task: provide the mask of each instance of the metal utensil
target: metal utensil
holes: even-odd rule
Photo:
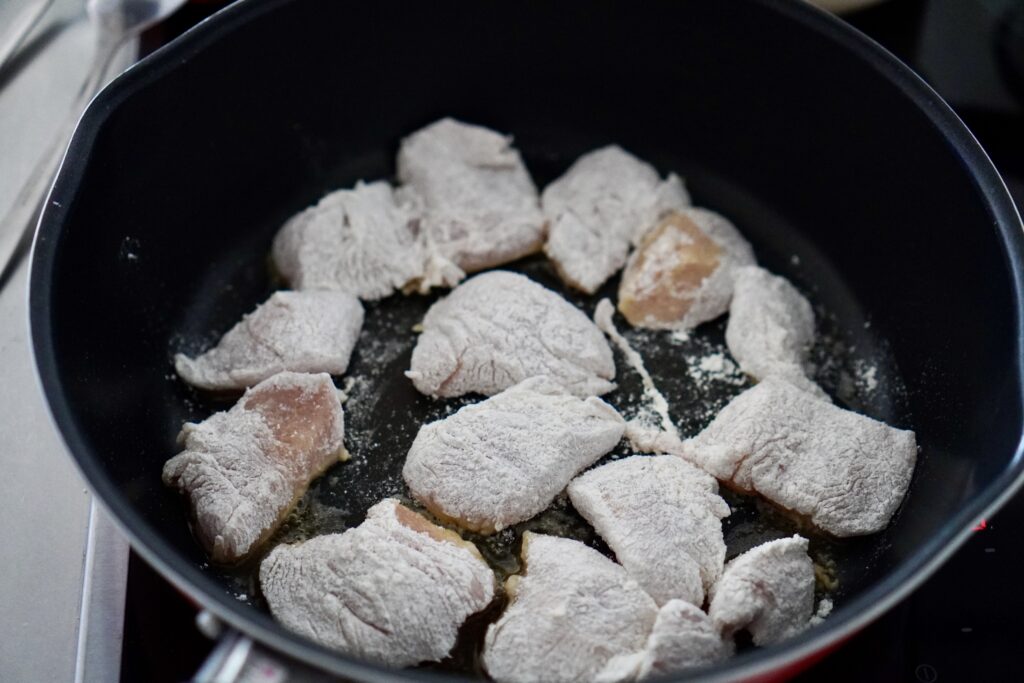
[[[169,15],[184,4],[187,0],[87,0],[86,9],[90,21],[96,30],[97,42],[91,66],[74,102],[51,142],[28,177],[0,224],[0,288],[4,285],[28,242],[38,219],[43,199],[47,193],[62,159],[65,148],[85,107],[106,81],[107,73],[114,57],[124,43]]]

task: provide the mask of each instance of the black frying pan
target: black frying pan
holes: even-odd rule
[[[33,253],[30,300],[36,362],[56,422],[85,476],[143,555],[174,583],[235,626],[280,650],[353,679],[375,678],[382,670],[326,651],[279,628],[259,606],[244,569],[211,568],[189,532],[181,500],[159,482],[180,424],[225,406],[176,381],[169,357],[206,346],[275,287],[265,261],[270,239],[285,218],[335,188],[390,175],[399,138],[445,114],[513,133],[539,186],[558,175],[582,152],[615,141],[661,169],[684,175],[696,200],[729,216],[754,243],[762,264],[793,279],[816,302],[829,345],[819,348],[823,384],[844,404],[917,432],[922,452],[909,498],[890,528],[878,535],[836,543],[818,539],[815,552],[835,561],[837,610],[823,625],[777,647],[747,652],[708,675],[749,676],[784,667],[843,638],[913,589],[960,544],[973,523],[1008,497],[1022,479],[1021,223],[1000,179],[971,135],[938,97],[892,57],[839,22],[800,3],[685,1],[634,3],[354,3],[270,1],[238,3],[132,69],[96,99],[82,120],[44,213]],[[401,490],[398,471],[417,422],[439,416],[446,408],[417,395],[403,377],[416,323],[431,299],[394,299],[368,306],[369,322],[355,356],[353,374],[378,378],[349,410],[350,445],[360,461],[328,472],[279,536],[285,540],[356,524],[370,503]],[[685,353],[721,345],[721,321],[681,346],[656,335],[636,335],[685,432],[692,433],[740,386],[697,387],[685,371]],[[729,524],[730,553],[778,530],[759,526],[755,503],[740,500]],[[876,365],[879,386],[873,393],[844,380],[863,362]],[[620,363],[621,390],[608,398],[627,408],[637,392],[636,378]],[[556,283],[542,258],[514,265],[547,285]],[[542,521],[586,536],[570,512]],[[574,299],[588,311],[596,299]]]

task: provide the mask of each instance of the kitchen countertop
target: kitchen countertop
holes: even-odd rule
[[[27,258],[0,292],[0,471],[0,506],[5,516],[0,531],[0,560],[4,574],[0,589],[0,681],[118,680],[128,545],[95,505],[51,421],[36,376],[30,348],[27,309]],[[0,216],[7,211],[26,176],[75,97],[92,55],[93,33],[84,16],[82,0],[57,0],[9,71],[0,74]],[[3,3],[0,27],[25,3]],[[126,66],[135,46],[118,58]]]

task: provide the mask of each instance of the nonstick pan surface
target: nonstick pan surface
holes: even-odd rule
[[[30,299],[36,361],[55,420],[90,484],[148,559],[181,588],[233,624],[293,655],[358,680],[380,675],[381,670],[323,650],[279,628],[261,608],[249,568],[212,568],[190,535],[181,499],[159,483],[181,422],[199,419],[229,404],[193,391],[176,379],[169,358],[206,347],[276,287],[266,262],[270,240],[284,219],[336,187],[389,176],[400,137],[445,114],[512,133],[539,187],[560,174],[579,154],[612,141],[686,180],[696,202],[724,213],[752,240],[762,265],[791,279],[814,301],[819,317],[819,381],[842,404],[918,433],[922,453],[907,502],[886,532],[857,540],[814,540],[814,556],[835,575],[837,611],[824,624],[779,647],[745,653],[716,672],[727,677],[772,670],[836,641],[910,590],[959,543],[975,520],[1010,493],[1021,473],[1020,222],[1000,180],[973,138],[936,96],[881,50],[828,17],[799,4],[713,2],[512,4],[241,2],[132,69],[96,100],[83,119],[45,211],[34,249]],[[367,321],[350,370],[347,445],[356,457],[321,477],[279,536],[284,541],[352,526],[381,496],[402,495],[401,462],[419,424],[443,416],[462,404],[422,398],[403,376],[420,319],[433,297],[397,297],[367,305]],[[724,349],[722,320],[682,340],[665,333],[630,332],[686,435],[694,433],[745,384],[737,375],[695,380],[689,360]],[[792,529],[748,499],[736,498],[726,529],[731,554]],[[524,526],[560,531],[601,546],[566,504]],[[629,415],[638,408],[639,381],[619,357],[619,390],[606,398]],[[493,561],[512,570],[514,535],[484,544]],[[559,284],[543,258],[510,265],[551,287]],[[598,299],[569,296],[589,313]],[[875,383],[860,381],[871,367]]]

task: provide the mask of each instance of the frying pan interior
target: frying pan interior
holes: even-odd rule
[[[744,655],[738,666],[762,665],[837,638],[916,579],[1018,476],[1022,421],[1020,363],[1020,224],[998,178],[968,133],[937,98],[879,49],[811,8],[753,0],[735,4],[693,0],[644,3],[242,2],[128,73],[94,103],[81,124],[43,219],[33,258],[31,305],[36,360],[57,423],[90,483],[153,563],[224,616],[301,656],[359,678],[371,671],[289,636],[256,607],[234,597],[248,588],[236,573],[211,568],[189,533],[181,501],[161,485],[160,472],[182,423],[224,407],[177,382],[169,358],[207,346],[275,288],[266,263],[271,238],[284,219],[334,188],[391,175],[399,138],[445,114],[512,133],[540,187],[558,175],[582,152],[615,142],[666,171],[683,174],[696,201],[729,216],[753,242],[762,264],[793,279],[814,300],[832,347],[822,350],[823,383],[847,405],[917,432],[922,452],[909,498],[892,526],[881,534],[844,543],[839,553],[840,609],[821,627],[778,649]],[[354,373],[377,382],[378,389],[348,407],[358,466],[331,472],[311,499],[330,509],[319,520],[321,530],[353,523],[380,496],[401,492],[397,473],[417,420],[442,414],[403,379],[415,323],[431,300],[420,298],[369,305],[369,327],[356,353]],[[647,339],[656,378],[671,387],[674,413],[692,434],[736,388],[701,391],[686,379],[685,348]],[[878,385],[873,392],[844,384],[859,362],[876,366]],[[556,283],[542,259],[515,265],[547,284]],[[711,324],[694,343],[721,344],[721,325]],[[635,380],[620,362],[623,397],[635,392]],[[588,310],[596,299],[576,299]]]

